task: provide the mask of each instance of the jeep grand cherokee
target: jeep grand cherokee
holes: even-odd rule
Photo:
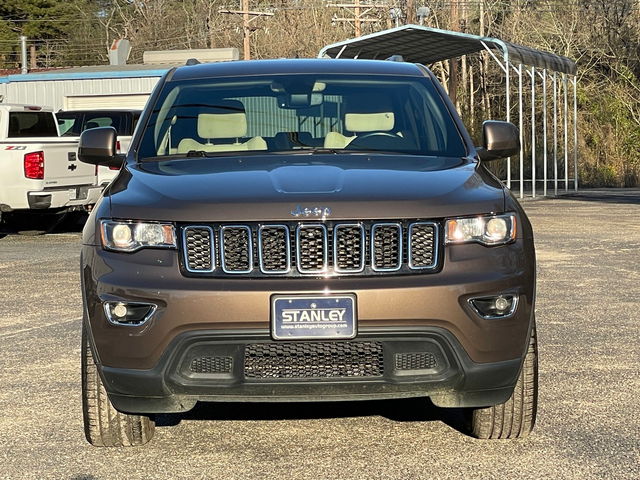
[[[356,60],[272,60],[187,66],[170,70],[160,81],[144,111],[123,168],[94,209],[84,231],[81,264],[84,311],[82,334],[82,387],[85,429],[89,443],[106,446],[141,445],[154,435],[154,413],[189,411],[197,401],[331,401],[427,397],[437,406],[463,408],[471,435],[481,438],[515,438],[528,434],[535,422],[537,395],[537,349],[534,317],[535,257],[532,228],[516,199],[484,166],[484,162],[519,152],[518,132],[512,124],[488,121],[483,125],[484,145],[476,149],[442,87],[426,67],[408,63]],[[121,165],[113,127],[85,130],[80,141],[79,159],[95,165]]]

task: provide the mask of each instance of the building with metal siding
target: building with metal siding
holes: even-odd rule
[[[54,107],[54,110],[74,108],[85,108],[90,105],[100,108],[141,108],[157,82],[166,71],[174,65],[125,65],[123,66],[104,66],[69,68],[29,74],[15,74],[0,78],[0,93],[5,103],[20,103]]]
[[[148,96],[162,75],[175,66],[180,66],[195,60],[202,63],[232,61],[239,58],[238,49],[232,48],[224,48],[189,50],[178,50],[145,52],[145,65],[110,65],[67,68],[24,74],[12,74],[0,78],[0,93],[5,103],[17,103],[50,106],[55,110],[68,109],[142,108]]]

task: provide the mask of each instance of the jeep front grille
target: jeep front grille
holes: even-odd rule
[[[211,227],[203,226],[194,226],[183,230],[183,240],[185,247],[185,261],[186,269],[191,272],[208,273],[214,271],[214,253],[213,246],[214,242],[213,231]]]
[[[251,230],[248,226],[224,226],[220,228],[221,264],[222,268],[225,273],[250,273],[253,267],[253,250]]]
[[[319,223],[291,222],[280,224],[265,224],[249,223],[241,225],[182,225],[182,245],[184,268],[187,274],[218,276],[246,275],[251,276],[302,276],[398,274],[425,273],[436,270],[438,266],[439,234],[438,223],[431,221],[397,222],[331,222]]]
[[[298,269],[301,273],[323,273],[327,270],[328,262],[328,248],[327,231],[325,225],[306,225],[302,224],[297,227],[296,239],[297,243],[296,247],[297,257],[296,257]]]
[[[263,273],[270,274],[278,274],[287,273],[291,270],[290,239],[290,232],[288,227],[284,225],[274,225],[272,226],[261,226],[258,233],[259,239],[259,251],[260,269]]]
[[[400,268],[402,264],[402,229],[400,224],[379,224],[373,226],[372,233],[373,252],[372,265],[373,269],[377,271],[394,271]]]

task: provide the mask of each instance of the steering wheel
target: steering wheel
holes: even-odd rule
[[[352,143],[359,140],[363,140],[371,137],[378,136],[382,136],[394,138],[398,139],[402,139],[404,138],[395,133],[385,132],[380,131],[382,132],[370,132],[356,137],[352,142]]]

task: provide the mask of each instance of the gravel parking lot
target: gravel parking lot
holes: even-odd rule
[[[0,478],[103,479],[127,478],[298,479],[410,479],[595,478],[640,479],[640,330],[637,314],[640,298],[640,190],[592,191],[560,198],[528,201],[523,203],[535,227],[538,261],[538,294],[537,313],[540,350],[540,399],[538,423],[531,437],[516,441],[478,441],[461,434],[462,418],[457,410],[439,410],[423,400],[347,403],[297,404],[203,404],[185,415],[159,415],[156,436],[149,445],[133,449],[103,449],[90,446],[84,439],[80,392],[80,349],[81,299],[79,283],[80,232],[63,232],[37,237],[10,236],[0,241]]]

